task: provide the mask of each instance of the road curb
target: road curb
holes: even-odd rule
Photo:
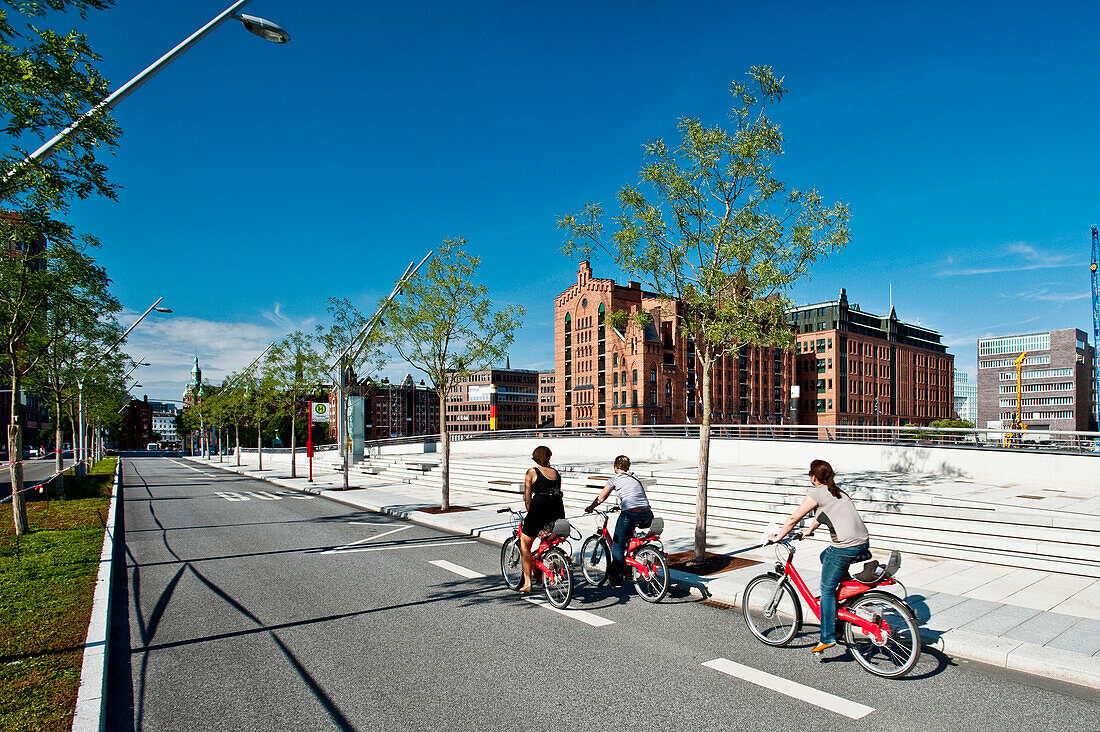
[[[100,560],[100,566],[95,586],[91,615],[84,648],[80,682],[72,726],[73,732],[94,732],[102,729],[105,723],[109,636],[111,609],[111,594],[113,575],[116,515],[122,460],[118,457]]]
[[[1100,658],[1011,639],[956,629],[937,630],[921,626],[923,645],[949,656],[1021,672],[1034,676],[1100,690]],[[224,470],[259,479],[290,490],[312,494],[343,505],[396,517],[456,535],[469,536],[485,543],[499,545],[503,542],[482,533],[445,525],[431,514],[416,515],[416,511],[354,502],[328,490],[304,489],[286,480],[256,474],[245,469],[237,470],[227,465],[217,465]],[[669,576],[675,583],[698,592],[705,598],[736,608],[740,607],[740,587],[729,587],[720,576],[710,579],[672,569]],[[201,464],[216,465],[191,458],[185,458]]]

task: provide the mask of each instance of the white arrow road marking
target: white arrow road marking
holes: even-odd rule
[[[487,576],[479,572],[461,566],[445,560],[430,560],[429,563],[463,577],[468,579],[481,578]]]
[[[804,701],[819,707],[853,719],[860,719],[875,711],[873,708],[839,697],[809,686],[722,658],[719,658],[702,664],[702,665],[780,693],[792,698]]]
[[[523,597],[526,601],[540,606],[551,611],[584,623],[594,627],[600,627],[612,624],[616,622],[582,610],[570,609],[562,609],[556,608],[549,604],[545,599],[534,597]]]
[[[351,548],[367,542],[369,542],[384,536],[402,531],[411,528],[411,526],[401,526],[391,530],[353,542],[349,544],[322,552],[324,554],[340,553],[351,550]],[[388,524],[380,524],[383,525],[390,525]]]

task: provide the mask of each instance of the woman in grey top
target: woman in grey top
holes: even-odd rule
[[[804,536],[810,536],[822,523],[829,528],[832,542],[821,554],[822,569],[820,591],[820,642],[811,652],[818,654],[836,644],[837,589],[849,566],[855,562],[870,559],[868,532],[850,497],[834,483],[835,474],[830,464],[823,460],[813,460],[810,465],[809,475],[812,485],[800,505],[788,518],[778,533],[768,537],[773,541],[781,541],[807,514],[816,509],[815,519]]]

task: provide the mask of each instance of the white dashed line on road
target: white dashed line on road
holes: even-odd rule
[[[479,572],[461,566],[445,560],[430,560],[428,563],[468,579],[481,578],[487,576]]]
[[[263,491],[254,491],[249,493],[254,497],[261,500],[282,500],[282,497]]]
[[[719,658],[702,664],[702,665],[746,681],[847,717],[854,720],[862,718],[875,711],[873,708],[839,697],[809,686],[722,658]]]
[[[343,554],[355,552],[362,552],[385,551],[424,548],[428,548],[476,543],[476,540],[457,540],[459,541],[439,542],[424,542],[420,543],[391,546],[371,547],[365,547],[348,545],[349,549],[343,547],[331,550],[326,550],[321,554]]]
[[[534,597],[523,597],[526,601],[567,617],[587,624],[594,627],[601,627],[613,624],[616,622],[582,610],[572,609],[567,608],[563,609],[556,608],[549,604],[545,599]]]
[[[232,492],[226,492],[218,491],[213,494],[231,502],[242,502],[251,500],[249,497]]]
[[[196,468],[183,462],[176,460],[170,460],[170,462],[174,463],[180,466],[201,474],[206,475],[203,471]]]
[[[352,550],[352,548],[364,543],[369,542],[387,535],[396,533],[413,527],[410,526],[401,526],[385,532],[353,542],[350,544],[324,551],[322,554],[326,554],[341,553]]]

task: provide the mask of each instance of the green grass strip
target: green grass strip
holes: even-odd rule
[[[70,728],[79,684],[80,672],[108,510],[116,457],[98,462],[83,480],[68,477],[65,488],[71,500],[34,500],[27,503],[31,534],[15,537],[10,509],[0,520],[0,730],[66,730]]]

